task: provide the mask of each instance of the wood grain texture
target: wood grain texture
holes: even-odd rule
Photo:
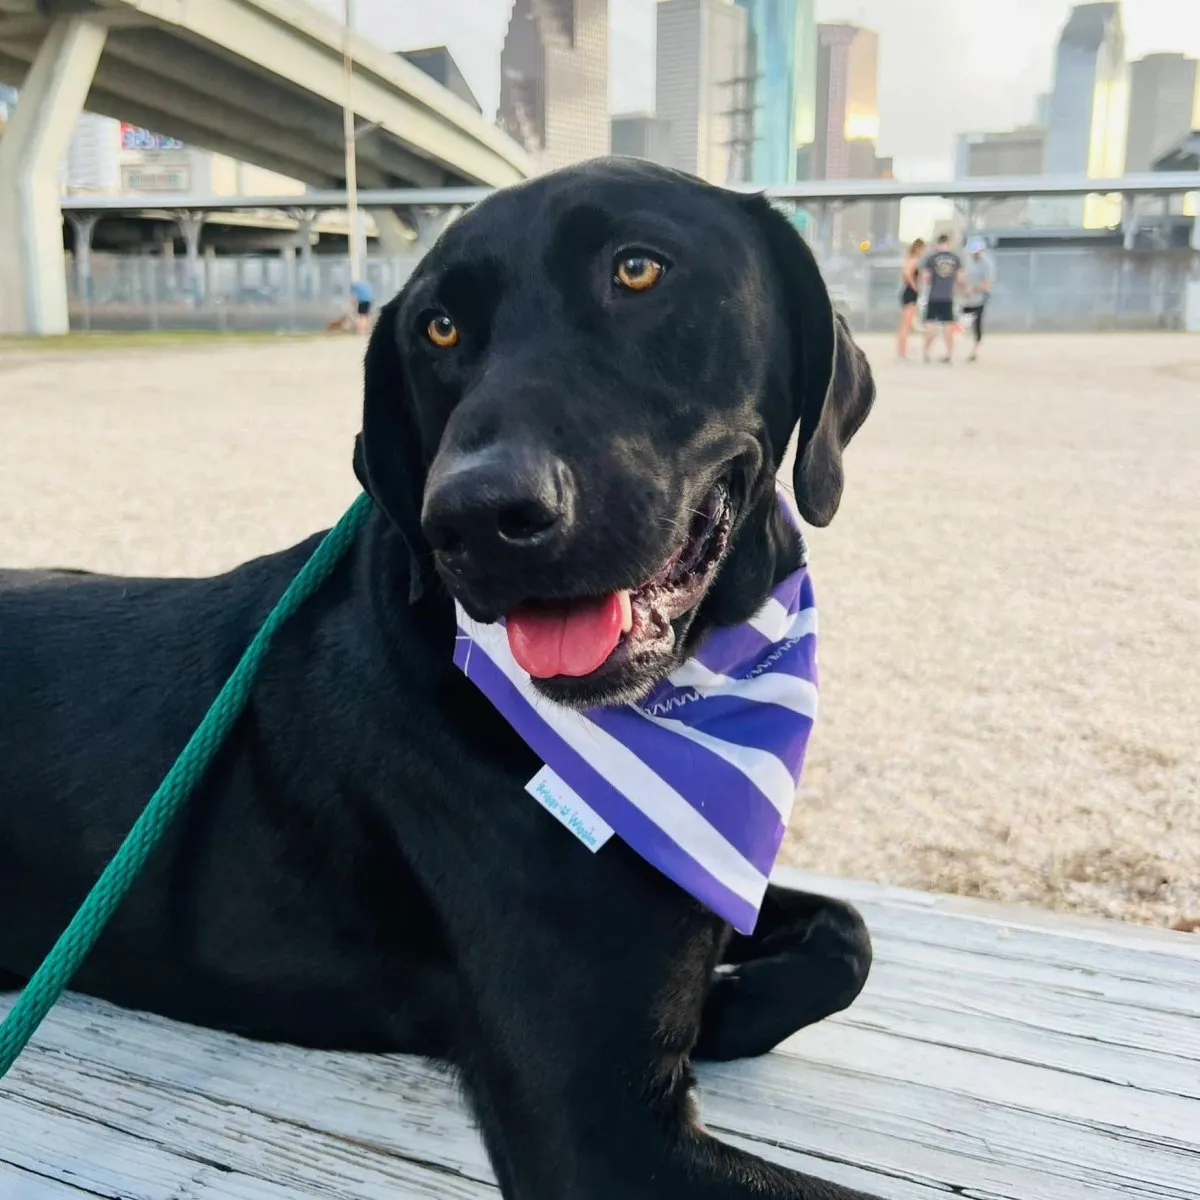
[[[1090,921],[786,872],[782,881],[847,897],[861,906],[876,944],[876,967],[860,1000],[847,1013],[799,1035],[762,1060],[701,1070],[701,1110],[712,1132],[766,1157],[897,1200],[1200,1200],[1200,937]],[[497,1196],[492,1174],[452,1079],[432,1064],[408,1058],[318,1053],[258,1044],[71,996],[59,1005],[0,1089],[0,1200],[276,1200],[330,1197],[472,1200]]]

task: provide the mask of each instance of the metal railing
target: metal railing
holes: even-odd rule
[[[91,255],[90,280],[80,280],[73,262],[67,261],[72,328],[102,330],[318,331],[349,310],[350,267],[346,256],[258,254],[201,258],[193,268],[183,256],[96,254]],[[1192,250],[1127,251],[1115,246],[994,250],[996,284],[987,314],[990,331],[1145,329],[1182,329],[1187,282],[1200,278],[1200,252]],[[822,266],[836,305],[858,331],[889,331],[899,318],[900,255],[855,254],[828,257]],[[372,255],[366,259],[365,273],[381,303],[401,288],[419,259]]]

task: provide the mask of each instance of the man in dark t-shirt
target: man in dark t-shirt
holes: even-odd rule
[[[955,298],[962,285],[963,261],[952,249],[950,235],[944,234],[938,238],[936,248],[923,262],[923,274],[927,289],[927,300],[924,321],[924,359],[930,361],[930,352],[938,327],[941,326],[946,347],[946,363],[952,363],[954,342],[957,327],[954,306]]]

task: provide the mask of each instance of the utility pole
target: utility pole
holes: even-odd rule
[[[351,42],[354,12],[354,0],[344,0],[343,61],[344,87],[343,122],[347,208],[349,226],[348,237],[351,284],[360,281],[362,277],[361,246],[357,197],[356,139],[353,93],[354,67]]]

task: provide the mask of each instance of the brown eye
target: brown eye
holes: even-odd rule
[[[647,291],[659,283],[665,271],[663,263],[646,254],[633,254],[622,258],[618,261],[615,272],[615,280],[621,287],[634,291]]]
[[[440,349],[447,349],[456,345],[460,339],[460,335],[456,325],[448,316],[438,315],[431,319],[426,328],[426,335],[431,343]]]

